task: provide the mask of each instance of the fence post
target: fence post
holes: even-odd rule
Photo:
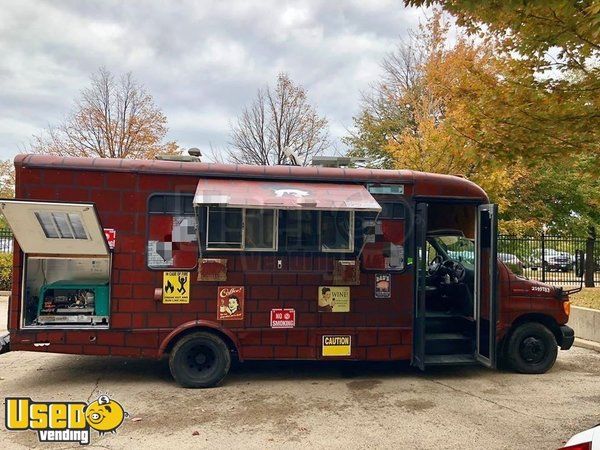
[[[542,278],[542,282],[546,282],[546,266],[545,261],[546,263],[545,254],[545,233],[546,232],[542,231],[541,236],[541,264]]]
[[[594,278],[595,261],[594,258],[594,249],[596,237],[596,231],[594,226],[590,226],[588,229],[588,236],[586,240],[585,265],[585,287],[595,287]]]

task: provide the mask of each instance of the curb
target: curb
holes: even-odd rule
[[[600,343],[579,338],[575,338],[574,342],[574,346],[587,349],[597,351],[595,352],[600,352]]]

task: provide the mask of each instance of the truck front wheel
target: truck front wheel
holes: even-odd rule
[[[224,341],[214,334],[206,332],[197,332],[183,337],[175,345],[170,353],[169,362],[170,371],[175,380],[183,387],[190,388],[204,388],[216,386],[228,373],[231,363],[231,358],[229,349]]]
[[[555,337],[551,331],[545,326],[540,323],[534,322],[529,322],[520,325],[512,332],[509,338],[506,349],[506,355],[507,361],[511,368],[520,373],[533,374],[539,374],[547,372],[554,364],[556,360],[558,349]]]

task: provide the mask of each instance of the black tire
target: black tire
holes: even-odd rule
[[[528,374],[539,374],[547,372],[554,364],[557,357],[558,349],[555,337],[551,331],[545,326],[537,322],[528,322],[517,327],[511,334],[507,343],[506,350],[506,359],[511,368],[518,372]]]
[[[198,332],[182,337],[175,345],[170,353],[169,360],[169,365],[172,376],[182,387],[191,388],[206,388],[215,386],[220,383],[229,371],[231,364],[231,355],[228,347],[222,339],[214,334],[207,332]]]

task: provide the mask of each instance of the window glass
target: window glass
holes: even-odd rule
[[[279,212],[279,231],[280,235],[279,248],[283,250],[312,251],[319,251],[319,213],[316,211],[298,211],[286,210]]]
[[[35,213],[36,217],[42,228],[46,237],[48,238],[77,239],[87,240],[88,238],[83,222],[80,215],[76,213],[53,212],[45,211]]]
[[[68,213],[67,216],[73,230],[74,235],[76,239],[87,239],[87,235],[80,215],[75,213]]]
[[[395,203],[389,202],[379,202],[382,209],[379,215],[380,218],[399,219],[405,219],[405,209],[403,203],[393,202]]]
[[[437,255],[437,252],[435,248],[428,242],[426,244],[426,259],[428,264],[430,265],[433,261]]]
[[[351,213],[347,211],[323,211],[321,214],[321,247],[323,251],[340,250],[351,250]]]
[[[228,208],[210,207],[208,210],[208,221],[207,244],[207,248],[242,248],[242,214],[243,210],[240,208]]]
[[[198,247],[196,233],[196,219],[193,213],[193,194],[157,194],[151,196],[148,203],[149,211],[148,226],[147,259],[148,267],[154,269],[190,269],[196,266],[198,255]]]
[[[275,217],[275,210],[251,209],[245,210],[245,249],[275,249],[274,237]]]

